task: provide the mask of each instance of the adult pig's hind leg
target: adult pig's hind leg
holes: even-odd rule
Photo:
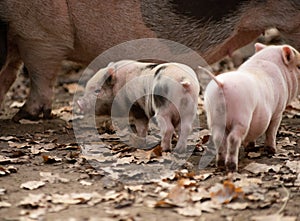
[[[30,93],[28,98],[26,102],[12,119],[17,122],[21,119],[37,120],[42,112],[44,119],[51,118],[51,113],[53,94],[53,88],[55,84],[56,80],[56,76],[59,69],[62,61],[64,57],[65,49],[54,44],[49,43],[45,44],[37,44],[33,43],[23,42],[19,48],[21,57],[23,60],[25,65],[28,70],[31,83]]]

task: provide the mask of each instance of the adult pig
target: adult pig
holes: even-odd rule
[[[6,62],[0,76],[0,80],[3,87],[0,92],[0,104],[16,76],[17,71],[23,62],[28,70],[31,81],[31,89],[27,101],[13,119],[17,121],[22,118],[36,119],[42,112],[45,118],[50,117],[53,94],[53,87],[55,83],[56,74],[62,60],[67,59],[81,62],[87,64],[103,51],[123,42],[130,40],[148,37],[158,37],[179,42],[195,50],[204,57],[209,64],[213,63],[238,48],[252,41],[266,29],[272,27],[276,27],[289,43],[300,49],[299,31],[300,5],[299,0],[230,0],[225,3],[221,0],[202,1],[192,0],[183,1],[177,0],[126,0],[108,1],[96,0],[92,1],[78,0],[30,0],[26,1],[12,0],[1,0],[0,5],[0,19],[8,24],[9,29],[0,32],[3,35],[8,35],[8,49]],[[2,84],[5,80],[8,83]],[[1,35],[0,39],[5,39]]]
[[[163,151],[169,151],[171,147],[171,140],[175,129],[178,129],[179,137],[175,150],[181,152],[185,152],[187,138],[192,128],[192,123],[195,118],[198,102],[198,96],[200,88],[195,72],[189,67],[185,65],[177,63],[165,63],[161,64],[153,63],[146,63],[128,60],[125,60],[114,63],[110,63],[107,67],[102,69],[89,80],[86,87],[84,95],[77,103],[85,111],[94,110],[96,101],[100,102],[95,106],[100,107],[99,111],[103,114],[111,109],[113,102],[117,111],[112,113],[112,117],[133,117],[133,121],[138,136],[142,137],[146,137],[150,118],[154,116],[158,123],[161,133],[162,138],[161,145]]]
[[[238,169],[238,156],[240,145],[243,143],[246,147],[254,142],[259,137],[264,134],[266,135],[265,142],[266,151],[273,155],[276,151],[276,135],[282,118],[282,114],[289,102],[296,97],[298,90],[298,79],[300,75],[300,55],[295,49],[288,45],[276,46],[268,46],[258,43],[255,46],[256,52],[251,58],[239,67],[236,71],[224,73],[215,77],[207,86],[204,97],[205,108],[207,113],[207,121],[212,134],[214,145],[218,149],[217,160],[217,166],[222,168],[225,166],[228,171],[234,171]]]

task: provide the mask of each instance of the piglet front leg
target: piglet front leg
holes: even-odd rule
[[[282,117],[281,113],[279,116],[273,117],[270,123],[266,132],[265,149],[265,151],[269,154],[274,155],[276,152],[276,136],[278,129],[279,128]]]

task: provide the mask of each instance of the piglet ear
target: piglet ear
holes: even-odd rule
[[[114,62],[110,62],[107,67],[110,67],[114,65]]]
[[[295,55],[292,49],[293,48],[291,48],[288,46],[283,46],[282,49],[282,54],[283,60],[286,65],[290,64],[290,62],[294,60]]]
[[[109,85],[113,85],[115,81],[115,69],[113,67],[109,67],[111,68],[108,68],[107,73],[107,77],[106,81]]]
[[[261,43],[255,43],[255,52],[257,52],[267,47],[267,46]]]
[[[183,80],[185,81],[181,81],[180,84],[187,90],[191,89],[190,88],[191,83],[189,81]]]

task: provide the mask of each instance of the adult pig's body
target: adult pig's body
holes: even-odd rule
[[[8,35],[9,41],[6,63],[0,77],[1,82],[5,81],[6,75],[12,75],[2,89],[0,95],[1,104],[6,92],[15,78],[17,69],[23,61],[28,70],[31,81],[31,90],[27,102],[13,119],[18,120],[22,118],[37,118],[41,112],[46,118],[50,116],[53,93],[52,89],[55,83],[56,73],[63,58],[82,62],[87,64],[101,52],[125,41],[147,37],[159,37],[179,42],[188,46],[200,53],[208,63],[212,63],[238,48],[250,42],[262,33],[267,28],[276,27],[296,48],[300,48],[299,27],[299,17],[300,3],[295,0],[276,1],[266,0],[243,1],[231,0],[227,2],[225,7],[220,7],[221,0],[207,1],[190,0],[183,2],[175,0],[131,0],[105,1],[97,0],[93,1],[73,0],[62,1],[58,0],[31,0],[27,1],[9,0],[2,0],[0,4],[0,19],[8,23],[9,27]],[[5,30],[2,34],[7,34]]]
[[[219,167],[226,166],[227,170],[233,171],[237,169],[238,155],[239,148],[242,143],[246,146],[257,139],[261,135],[266,134],[265,146],[267,151],[274,154],[276,150],[276,134],[281,121],[283,111],[287,105],[298,94],[298,79],[300,75],[299,67],[300,63],[300,54],[295,50],[288,46],[272,46],[266,47],[260,44],[256,44],[257,53],[241,66],[237,71],[225,73],[216,77],[217,82],[212,82],[207,86],[205,94],[205,107],[207,112],[208,124],[211,129],[214,143],[218,149],[217,162]]]
[[[53,88],[56,76],[61,64],[61,60],[68,59],[82,62],[87,64],[103,51],[113,46],[128,40],[145,37],[145,32],[149,38],[155,36],[151,31],[144,26],[142,20],[138,6],[135,1],[118,1],[118,5],[108,1],[94,1],[90,2],[82,1],[60,1],[52,0],[44,1],[40,0],[36,1],[22,2],[10,0],[0,2],[0,17],[8,21],[9,27],[9,43],[8,48],[13,48],[8,53],[7,64],[1,74],[0,79],[6,80],[8,74],[15,78],[17,72],[15,71],[23,61],[28,70],[31,81],[31,90],[27,101],[13,119],[17,121],[22,118],[28,118],[33,119],[37,118],[40,113],[43,113],[45,118],[50,117],[53,92]],[[0,95],[0,103],[2,103],[6,92],[9,88],[11,84],[6,84]]]

